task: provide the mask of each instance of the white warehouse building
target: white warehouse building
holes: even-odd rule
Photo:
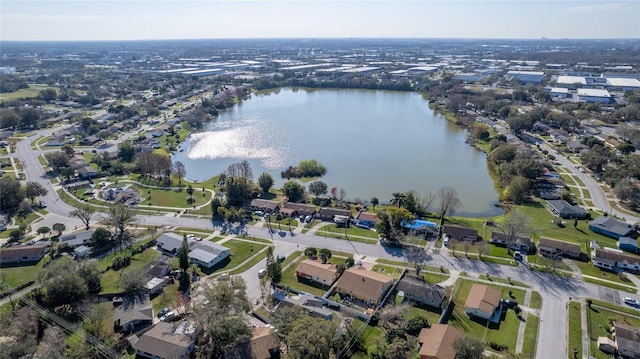
[[[578,89],[577,92],[579,101],[594,103],[611,103],[613,99],[609,92],[603,89]]]

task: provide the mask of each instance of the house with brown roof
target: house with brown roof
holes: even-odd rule
[[[546,257],[556,258],[563,257],[568,257],[576,259],[580,257],[581,251],[580,245],[546,237],[540,237],[538,245],[538,252],[542,255]]]
[[[409,300],[434,307],[439,308],[445,299],[445,295],[446,291],[445,288],[433,283],[426,282],[423,278],[415,278],[417,277],[407,275],[399,281],[398,285],[396,289],[399,295],[401,293],[405,300]]]
[[[380,220],[377,215],[378,214],[374,213],[360,211],[356,216],[357,224],[369,227],[370,228],[374,227],[376,223],[380,222]]]
[[[615,271],[619,271],[640,272],[640,256],[624,253],[621,250],[608,248],[595,248],[592,253],[592,262],[595,267]]]
[[[386,275],[368,270],[362,266],[357,265],[346,270],[337,282],[335,286],[336,292],[356,298],[369,304],[378,304],[379,302],[391,287],[393,283],[393,278]]]
[[[280,347],[280,343],[275,332],[270,327],[256,327],[252,329],[252,334],[251,338],[238,341],[236,344],[228,347],[224,354],[224,359],[279,359],[281,356]]]
[[[47,242],[43,243],[39,242],[32,245],[16,245],[0,251],[0,264],[19,263],[31,263],[40,261],[44,256],[50,244]]]
[[[299,215],[311,215],[316,213],[316,207],[315,205],[299,203],[287,202],[280,208],[280,213],[292,217]]]
[[[260,199],[253,199],[250,205],[252,210],[256,211],[259,210],[263,211],[266,213],[276,213],[279,211],[280,207],[280,202],[270,200]]]
[[[457,225],[443,225],[443,233],[451,239],[462,240],[474,241],[478,240],[478,233],[476,229],[469,228]]]
[[[421,345],[419,351],[420,359],[455,359],[456,351],[452,344],[459,338],[464,338],[466,335],[452,326],[447,324],[432,324],[430,328],[423,328],[418,336],[418,341]]]
[[[335,216],[341,216],[349,219],[353,218],[351,210],[341,209],[338,208],[322,207],[319,211],[317,216],[322,220],[325,221],[333,221]]]
[[[467,297],[465,304],[465,311],[469,316],[482,318],[495,323],[499,321],[501,313],[500,306],[501,293],[498,289],[484,285],[477,284],[473,284]]]
[[[325,285],[330,286],[334,283],[338,276],[337,269],[335,265],[328,263],[324,264],[319,260],[306,259],[299,263],[296,269],[296,277],[316,282]]]
[[[134,342],[132,346],[135,351],[137,356],[156,359],[187,359],[195,348],[195,340],[198,330],[196,324],[185,321],[178,324],[174,324],[165,322],[159,322],[143,334]]]
[[[534,245],[529,236],[518,236],[511,242],[511,249],[525,253],[533,252]],[[493,231],[491,236],[490,243],[503,246],[507,246],[507,236],[503,233],[499,231]]]

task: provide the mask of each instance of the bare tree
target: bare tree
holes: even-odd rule
[[[450,187],[442,187],[438,192],[437,196],[439,207],[438,211],[440,219],[440,226],[442,227],[444,223],[445,216],[453,216],[457,210],[461,205],[461,203],[456,190]]]
[[[454,238],[451,238],[448,243],[448,246],[451,251],[453,256],[456,256],[456,251],[457,247],[459,244],[459,240]]]
[[[416,276],[419,276],[421,271],[424,267],[426,263],[430,258],[423,247],[409,246],[405,253],[405,256],[408,262],[412,263],[416,271]]]
[[[506,214],[504,224],[496,226],[504,236],[505,244],[507,247],[508,253],[511,253],[511,248],[516,240],[521,236],[530,235],[533,230],[531,226],[531,219],[527,214],[517,209],[512,209]]]
[[[463,240],[462,245],[464,250],[465,256],[468,256],[468,252],[471,247],[472,244],[471,241],[467,240]]]
[[[245,178],[252,181],[253,177],[252,170],[250,165],[247,160],[243,160],[243,161],[229,165],[225,174],[229,177],[236,177]]]
[[[485,240],[482,240],[478,242],[477,241],[476,246],[478,251],[479,259],[482,260],[482,256],[488,252],[488,250],[486,246],[486,242],[483,241]]]
[[[115,228],[115,238],[122,247],[129,238],[127,230],[127,226],[134,224],[137,220],[135,212],[128,206],[123,204],[115,204],[110,207],[107,213],[107,217],[103,219],[102,223],[107,226]]]
[[[339,195],[338,199],[341,203],[343,201],[346,196],[346,190],[342,188],[340,188],[339,191]]]
[[[65,351],[66,347],[65,340],[65,335],[62,329],[56,326],[47,326],[38,346],[35,357],[42,358],[61,359],[65,358]]]
[[[173,169],[174,173],[178,176],[179,186],[180,188],[182,177],[183,179],[186,174],[186,172],[185,165],[180,161],[176,161],[173,165]]]
[[[82,221],[86,228],[86,230],[89,230],[89,225],[92,215],[96,212],[94,211],[96,210],[89,206],[83,205],[69,212],[69,217],[77,217]]]
[[[429,192],[429,193],[421,198],[420,204],[429,212],[431,208],[434,203],[438,198],[438,194],[431,192]]]

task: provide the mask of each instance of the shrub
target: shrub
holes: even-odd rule
[[[625,282],[629,282],[629,278],[627,277],[626,273],[622,272],[619,272],[618,275],[619,279]]]
[[[506,345],[499,344],[494,342],[489,342],[488,345],[493,349],[499,352],[501,352],[505,350],[508,350],[508,346]]]

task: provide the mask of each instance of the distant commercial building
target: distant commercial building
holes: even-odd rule
[[[541,82],[544,76],[544,72],[524,71],[508,71],[506,75],[507,78],[511,78],[515,79],[524,84],[532,83],[537,84]]]
[[[577,90],[578,96],[579,101],[594,103],[611,103],[613,99],[609,92],[604,89],[590,89],[584,88]]]

